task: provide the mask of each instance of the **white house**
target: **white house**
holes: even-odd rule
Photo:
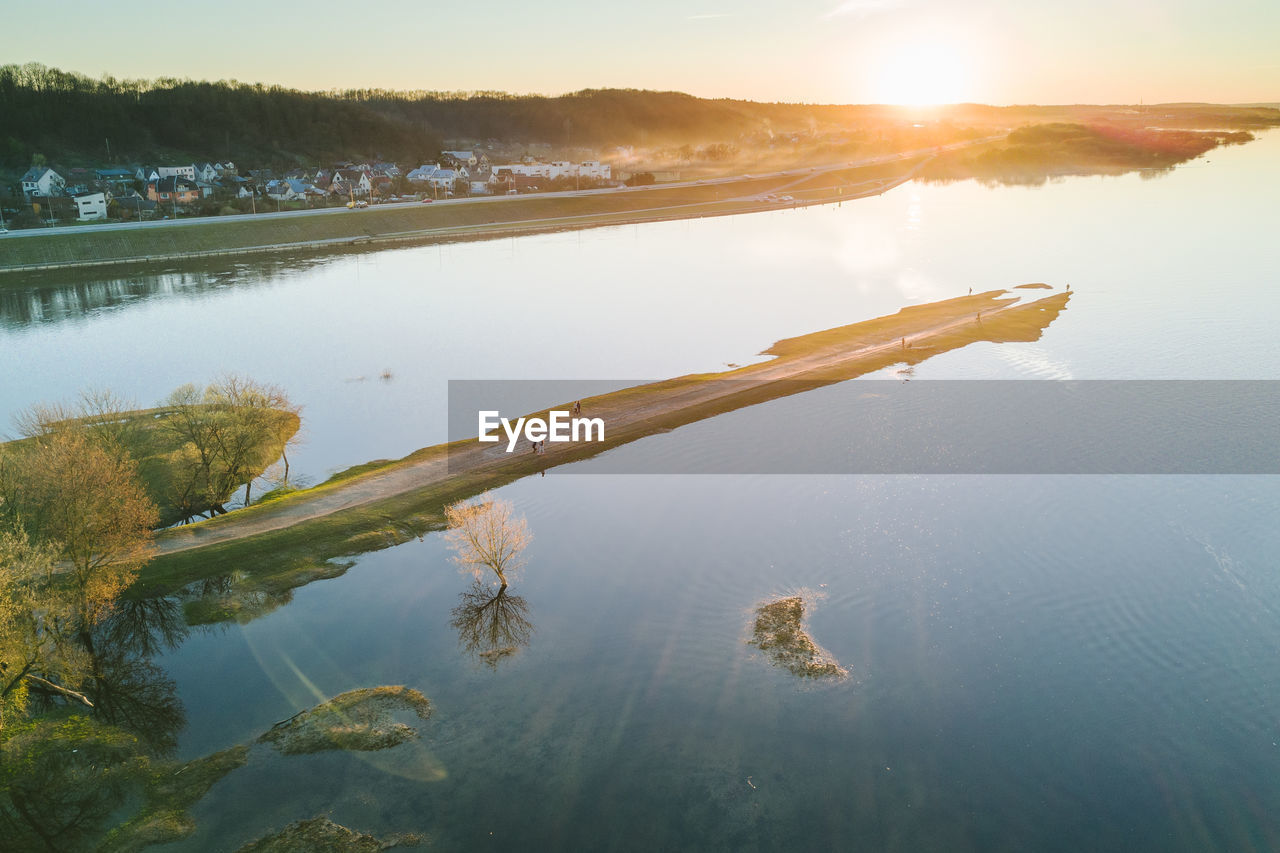
[[[428,185],[434,188],[448,191],[452,191],[456,181],[460,178],[467,178],[465,170],[441,169],[437,168],[427,179]]]
[[[215,164],[207,163],[197,164],[193,167],[195,180],[210,183],[214,181],[220,176]]]
[[[78,221],[102,220],[107,218],[107,207],[109,199],[106,193],[101,191],[82,193],[73,197],[78,213]]]
[[[334,174],[330,189],[331,194],[336,195],[368,196],[371,190],[372,185],[367,172],[347,169],[337,169]]]
[[[284,179],[268,182],[266,189],[267,197],[281,201],[288,201],[306,197],[313,188],[303,181],[296,179]]]
[[[66,183],[64,178],[51,169],[44,167],[32,167],[22,176],[22,191],[27,198],[59,196],[64,193]]]
[[[174,177],[182,177],[192,181],[196,181],[196,167],[193,163],[188,165],[164,166],[159,166],[157,170],[159,178]]]
[[[426,183],[432,174],[440,169],[439,165],[431,164],[424,164],[410,171],[406,176],[407,180],[414,183]]]
[[[506,170],[508,174],[544,178],[550,180],[578,177],[605,180],[611,179],[611,166],[597,161],[586,161],[576,164],[565,161],[558,161],[550,163],[504,164],[494,166],[490,179],[491,183],[498,183],[498,170]]]

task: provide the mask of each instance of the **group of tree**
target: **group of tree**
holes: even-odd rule
[[[922,178],[941,181],[973,178],[990,183],[1021,185],[1039,185],[1054,177],[1066,175],[1115,174],[1140,171],[1146,176],[1157,175],[1224,144],[1243,144],[1255,138],[1248,131],[1203,131],[1156,129],[1107,123],[1085,124],[1066,122],[1050,122],[1017,128],[999,142],[971,150],[960,150],[944,153],[925,166]]]
[[[0,165],[26,169],[33,151],[64,160],[135,162],[186,156],[243,163],[282,164],[357,159],[427,162],[440,151],[440,140],[416,125],[382,114],[359,101],[278,87],[222,81],[96,79],[35,64],[0,66]]]
[[[282,479],[288,481],[289,473],[287,450],[289,441],[296,433],[299,411],[282,389],[232,375],[223,377],[203,388],[188,384],[177,389],[164,401],[158,428],[174,439],[177,446],[166,459],[162,497],[185,522],[200,514],[223,514],[234,493],[243,485],[245,506],[251,502],[253,481],[277,458],[283,461]]]
[[[100,689],[99,651],[93,641],[96,629],[116,613],[123,593],[153,555],[152,530],[169,518],[223,512],[233,493],[243,484],[247,504],[250,484],[280,455],[289,437],[296,433],[297,409],[279,389],[229,375],[200,390],[188,385],[176,391],[161,409],[138,412],[112,394],[87,394],[74,406],[34,406],[16,420],[24,438],[0,446],[0,733],[11,716],[24,714],[32,691],[94,709]]]
[[[307,92],[283,87],[227,81],[97,79],[36,64],[0,66],[0,166],[26,169],[35,151],[63,159],[141,161],[183,156],[267,165],[374,159],[419,163],[434,161],[444,139],[495,139],[510,142],[539,142],[572,147],[706,145],[699,153],[707,160],[729,160],[739,140],[829,131],[874,130],[919,121],[912,112],[890,105],[824,105],[699,98],[684,93],[623,89],[586,90],[558,96],[514,95],[498,92],[399,91],[375,89]],[[1094,120],[1099,115],[1145,124],[1146,112],[1102,107],[996,107],[962,103],[933,110],[933,119],[977,127],[1006,127],[1033,122]],[[1280,125],[1280,109],[1177,104],[1158,106],[1161,126],[1250,128]]]

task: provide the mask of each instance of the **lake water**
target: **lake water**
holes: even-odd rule
[[[156,659],[186,714],[169,724],[182,759],[239,744],[322,698],[357,687],[400,683],[422,690],[436,706],[419,742],[382,752],[281,757],[261,746],[193,809],[197,833],[172,849],[232,849],[270,829],[320,814],[367,832],[423,831],[442,849],[1266,850],[1280,848],[1280,548],[1280,480],[1261,476],[593,476],[524,479],[499,491],[526,517],[535,538],[510,592],[523,597],[532,635],[494,668],[461,649],[451,616],[467,586],[439,535],[360,557],[346,574],[297,589],[287,604],[247,623],[198,628]],[[970,345],[917,365],[915,377],[937,379],[1280,379],[1280,240],[1280,133],[1242,147],[1219,150],[1161,177],[1075,178],[1033,189],[908,184],[881,197],[833,207],[301,260],[196,265],[155,273],[50,275],[0,286],[0,416],[89,387],[110,387],[149,405],[179,384],[234,370],[284,385],[305,408],[307,442],[293,463],[309,477],[444,440],[447,379],[662,377],[747,362],[774,341],[962,293],[1043,280],[1076,296],[1036,343]],[[792,592],[806,595],[812,636],[851,673],[834,684],[799,680],[746,643],[757,604]],[[688,433],[734,427],[732,414]],[[680,430],[661,438],[682,453]]]

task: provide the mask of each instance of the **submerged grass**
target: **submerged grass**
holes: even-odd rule
[[[757,609],[750,643],[758,647],[775,665],[803,678],[844,678],[849,672],[818,646],[804,628],[805,602],[800,596],[791,596],[760,605]]]
[[[284,755],[307,754],[330,750],[372,751],[396,746],[419,737],[417,730],[406,724],[393,720],[391,716],[396,711],[412,712],[425,721],[432,713],[431,703],[421,692],[401,685],[359,689],[346,692],[277,724],[259,738],[259,742],[269,743]]]
[[[137,850],[152,845],[171,842],[189,836],[195,829],[195,823],[187,813],[208,791],[213,785],[233,770],[245,765],[249,750],[244,744],[179,765],[166,762],[156,767],[146,784],[142,809],[132,819],[113,829],[100,849],[106,853]]]
[[[278,832],[262,837],[239,848],[235,853],[374,853],[399,847],[416,847],[424,844],[425,838],[417,834],[403,834],[380,838],[356,831],[336,823],[323,815],[315,818],[294,822]]]

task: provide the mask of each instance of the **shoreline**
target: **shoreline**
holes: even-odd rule
[[[480,444],[475,438],[423,448],[399,460],[365,463],[314,487],[195,524],[168,530],[156,537],[157,557],[140,575],[139,589],[171,591],[193,581],[248,564],[270,577],[282,574],[303,581],[334,574],[333,560],[395,545],[440,527],[444,506],[546,469],[584,459],[638,439],[733,410],[854,378],[897,363],[914,364],[973,342],[1035,341],[1066,306],[1072,293],[1060,292],[1023,302],[1024,292],[1000,289],[905,308],[894,314],[777,342],[764,352],[774,359],[721,373],[689,375],[623,389],[583,401],[583,416],[604,418],[609,430],[605,442],[551,446],[543,456],[524,452],[506,453],[500,445]]]
[[[817,167],[759,177],[748,176],[614,190],[454,200],[431,205],[409,204],[353,210],[331,208],[249,219],[212,217],[134,228],[125,226],[74,233],[15,232],[0,239],[0,287],[6,273],[101,267],[127,267],[199,257],[283,253],[302,249],[363,248],[375,245],[422,245],[492,239],[573,230],[748,213],[853,200],[883,193],[913,178],[934,155],[927,152],[909,152],[885,161]],[[792,198],[787,202],[765,201],[762,196],[786,192]]]

